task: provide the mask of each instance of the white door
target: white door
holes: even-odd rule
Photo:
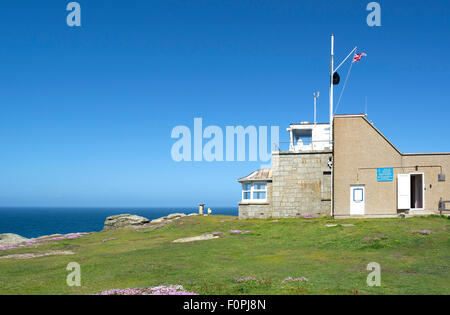
[[[350,192],[350,215],[364,215],[365,213],[365,187],[363,186],[352,186]]]
[[[398,174],[398,209],[401,210],[409,210],[411,207],[411,178],[410,174]]]

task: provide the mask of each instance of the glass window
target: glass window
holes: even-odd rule
[[[264,183],[255,183],[254,185],[254,189],[257,190],[266,190],[266,184]]]
[[[266,192],[254,192],[254,198],[252,199],[259,200],[265,200],[266,198]]]
[[[251,193],[252,185],[250,183],[247,183],[243,184],[243,200],[250,200],[251,198]]]
[[[353,194],[353,201],[356,202],[363,202],[364,200],[363,193],[363,189],[359,188],[358,189],[354,189]]]
[[[267,183],[263,182],[258,182],[256,183],[244,183],[242,187],[243,187],[242,198],[244,200],[256,200],[260,201],[262,200],[266,200],[267,196]]]

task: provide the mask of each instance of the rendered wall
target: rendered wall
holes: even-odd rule
[[[270,218],[272,210],[272,182],[267,182],[267,198],[266,202],[262,203],[257,203],[250,201],[244,201],[239,203],[239,219],[266,219]]]
[[[366,193],[366,201],[365,212],[366,216],[391,215],[397,215],[397,174],[425,173],[425,210],[436,212],[440,196],[450,201],[450,184],[448,178],[450,170],[450,155],[406,155],[402,154],[382,136],[376,128],[362,116],[350,117],[342,117],[336,116],[334,124],[334,137],[335,141],[334,152],[334,207],[336,216],[350,216],[350,185],[365,185]],[[390,182],[377,182],[377,168],[385,168],[394,167],[394,180]],[[440,168],[427,167],[425,166],[439,165],[443,167],[443,171],[447,176],[447,182],[438,182],[438,175]]]

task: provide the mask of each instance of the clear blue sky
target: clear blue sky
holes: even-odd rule
[[[169,1],[115,0],[79,1],[82,8],[82,28],[69,28],[66,24],[66,0],[2,1],[0,13],[0,105],[0,206],[194,206],[199,202],[217,206],[236,205],[240,197],[240,187],[236,180],[259,167],[261,163],[249,162],[219,163],[175,163],[171,158],[171,129],[178,125],[192,126],[194,117],[202,117],[204,125],[280,126],[280,140],[287,140],[286,126],[290,123],[312,119],[312,93],[320,89],[319,120],[328,122],[328,84],[330,33],[336,33],[336,57],[339,61],[356,45],[369,56],[354,67],[338,113],[364,112],[364,100],[367,95],[369,119],[403,152],[450,151],[449,128],[450,105],[449,86],[449,1],[379,1],[382,9],[382,27],[370,28],[366,23],[368,1],[357,0],[235,1],[201,0]],[[345,77],[347,67],[340,74]]]

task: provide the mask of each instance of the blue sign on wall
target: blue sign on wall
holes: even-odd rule
[[[393,168],[378,168],[377,171],[377,178],[378,182],[392,182],[394,178],[393,173]]]

